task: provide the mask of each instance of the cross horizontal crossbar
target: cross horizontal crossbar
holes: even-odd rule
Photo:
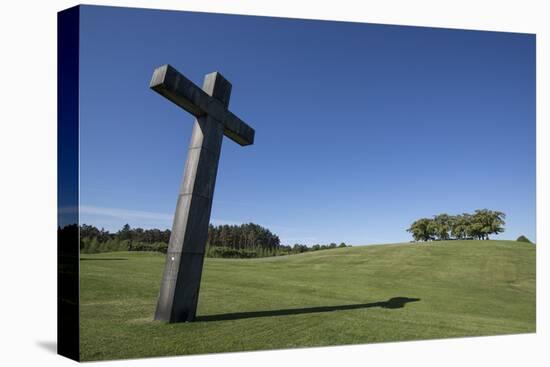
[[[242,146],[253,144],[255,132],[252,128],[226,108],[223,102],[209,95],[170,65],[164,65],[155,69],[149,87],[196,117],[199,117],[207,114],[224,125],[224,134],[231,139]]]

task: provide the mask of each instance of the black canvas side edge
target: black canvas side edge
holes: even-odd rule
[[[57,13],[57,52],[58,92],[57,96],[58,122],[57,130],[58,197],[57,292],[57,350],[58,354],[77,361],[80,361],[79,328],[79,32],[80,10],[78,6]]]

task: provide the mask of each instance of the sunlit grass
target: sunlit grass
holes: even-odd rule
[[[152,321],[163,268],[164,255],[156,253],[122,252],[81,256],[81,359],[86,360],[127,358],[344,344],[535,332],[535,245],[510,241],[449,241],[424,244],[401,244],[344,248],[281,257],[254,259],[206,259],[202,281],[198,312],[199,322],[171,324]]]

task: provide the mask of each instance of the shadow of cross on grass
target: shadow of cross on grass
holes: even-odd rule
[[[303,308],[257,311],[232,313],[208,315],[200,316],[196,317],[195,321],[211,321],[234,320],[250,318],[279,316],[292,315],[338,311],[360,309],[375,307],[391,309],[403,308],[407,303],[420,301],[420,298],[395,297],[385,301],[369,303],[329,306],[323,306]]]

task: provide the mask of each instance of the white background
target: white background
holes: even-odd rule
[[[4,366],[32,365],[69,365],[75,363],[55,354],[56,326],[56,38],[56,12],[78,3],[70,1],[3,1],[0,7],[0,61],[1,65],[0,104],[0,273],[0,364]],[[91,3],[97,4],[320,19],[349,20],[364,22],[537,33],[537,284],[537,334],[509,336],[376,344],[367,345],[147,359],[98,363],[94,365],[139,366],[174,366],[178,365],[225,366],[315,365],[442,366],[488,365],[509,366],[541,366],[550,364],[548,276],[549,257],[545,247],[550,235],[543,223],[549,223],[548,197],[549,177],[548,141],[550,43],[549,39],[550,10],[544,8],[545,1],[484,1],[480,0],[442,1],[410,0],[396,1],[300,1],[296,0],[216,1],[212,0],[164,1],[96,1]]]

